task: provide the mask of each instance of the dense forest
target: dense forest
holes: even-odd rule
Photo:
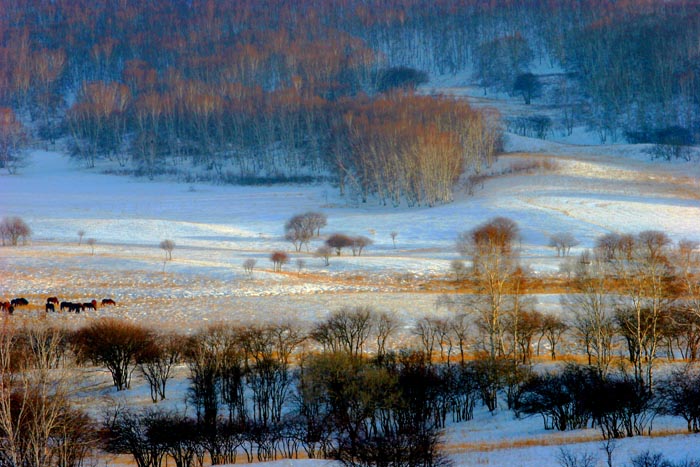
[[[692,143],[699,128],[698,38],[700,34],[700,5],[690,1],[551,0],[547,1],[408,0],[378,1],[344,0],[138,1],[0,0],[0,165],[13,172],[22,164],[19,150],[31,136],[49,141],[66,140],[71,154],[89,167],[104,158],[113,160],[121,172],[151,177],[170,173],[186,180],[206,179],[232,183],[329,180],[366,202],[370,196],[385,204],[431,205],[451,201],[452,189],[462,176],[479,172],[499,150],[500,126],[498,114],[470,108],[465,102],[447,98],[414,95],[415,87],[435,76],[469,71],[486,91],[508,92],[526,99],[540,98],[562,110],[558,125],[570,132],[574,125],[587,125],[607,141],[623,138],[633,142]],[[531,73],[546,68],[552,73]]]

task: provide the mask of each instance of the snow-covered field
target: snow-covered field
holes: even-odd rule
[[[69,324],[101,316],[118,316],[156,326],[190,330],[220,320],[244,323],[282,321],[310,324],[343,305],[369,304],[380,311],[393,312],[407,327],[426,314],[447,313],[436,307],[437,295],[423,291],[425,281],[448,274],[450,261],[458,257],[453,244],[458,234],[498,215],[515,219],[522,230],[522,261],[539,274],[556,273],[560,262],[547,246],[549,234],[570,231],[581,243],[574,253],[592,246],[597,236],[609,232],[635,232],[647,229],[665,230],[675,241],[684,238],[700,240],[700,164],[651,162],[640,145],[583,146],[507,135],[507,151],[491,171],[501,173],[522,160],[551,160],[556,168],[546,172],[495,175],[471,196],[460,190],[452,204],[430,208],[389,208],[371,204],[361,205],[338,195],[337,189],[329,185],[243,187],[182,184],[126,178],[77,167],[60,152],[36,150],[29,155],[30,165],[17,175],[0,174],[0,216],[20,215],[33,229],[32,243],[15,248],[0,248],[0,300],[24,295],[35,305],[17,312],[13,319],[21,320],[44,314],[41,306],[48,295],[76,301],[112,297],[119,305],[77,315],[53,314],[45,318]],[[457,465],[555,466],[559,445],[594,454],[604,463],[596,431],[555,434],[543,431],[539,419],[516,421],[505,411],[494,416],[481,412],[475,421],[447,428],[448,451]],[[308,252],[295,253],[283,237],[283,225],[292,214],[314,210],[329,216],[321,236],[336,232],[368,236],[374,242],[361,257],[332,257],[328,266]],[[644,449],[658,450],[674,460],[700,455],[696,436],[679,435],[621,440],[615,456],[622,462]],[[274,250],[287,250],[293,258],[282,273],[273,273],[269,255]],[[172,261],[164,261],[164,253],[157,245],[166,238],[176,243]],[[258,262],[251,278],[245,274],[242,262],[253,257]],[[659,423],[670,431],[683,432],[682,422]],[[557,297],[540,297],[539,302],[556,308]],[[326,462],[304,461],[302,467],[321,467]],[[94,254],[84,240],[95,238]],[[303,269],[297,271],[296,259],[304,259]],[[85,231],[82,245],[78,245],[80,231]],[[321,244],[322,239],[313,242],[311,251]],[[390,233],[397,232],[395,248]]]

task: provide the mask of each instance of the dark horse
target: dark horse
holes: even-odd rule
[[[116,303],[113,299],[107,298],[101,300],[101,302],[102,306],[109,305],[115,306],[116,304]]]
[[[55,308],[53,303],[47,302],[45,305],[45,310],[48,314],[49,311],[54,312],[55,312]]]
[[[15,307],[20,306],[25,306],[29,304],[28,300],[27,300],[24,298],[16,298],[11,300],[11,305]]]
[[[92,302],[86,302],[82,304],[82,308],[83,310],[88,309],[96,310],[96,305]]]

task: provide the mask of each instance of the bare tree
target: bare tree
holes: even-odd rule
[[[325,321],[315,326],[311,333],[311,337],[322,345],[326,349],[332,352],[345,352],[356,357],[362,355],[365,344],[370,334],[372,328],[373,310],[368,307],[358,307],[350,308],[344,307],[334,313]]]
[[[244,260],[243,266],[246,273],[249,277],[252,277],[254,268],[256,264],[256,260],[252,258],[251,258]]]
[[[294,216],[285,223],[285,239],[289,241],[294,245],[295,251],[299,252],[304,245],[307,245],[308,250],[308,242],[313,238],[315,230],[315,224],[312,223],[312,219],[305,214],[299,214]]]
[[[381,358],[386,354],[386,344],[388,339],[398,327],[398,322],[395,317],[384,312],[375,317],[375,327],[377,351],[377,356]]]
[[[0,334],[0,431],[2,435],[0,446],[0,464],[10,466],[22,466],[59,465],[64,466],[81,465],[84,459],[93,451],[97,441],[94,428],[86,415],[72,407],[70,400],[74,387],[74,377],[71,373],[69,363],[64,360],[65,332],[60,329],[36,325],[19,331],[7,320],[2,323]]]
[[[286,252],[279,251],[275,251],[270,255],[270,259],[273,263],[275,273],[276,272],[281,272],[283,265],[289,263],[289,257]]]
[[[363,249],[373,243],[371,239],[365,236],[358,236],[352,238],[352,242],[351,247],[353,255],[361,256]]]
[[[560,317],[550,313],[543,316],[541,323],[541,335],[540,339],[545,338],[549,344],[551,359],[556,360],[556,347],[560,340],[563,333],[567,331],[568,327],[564,320]]]
[[[560,233],[556,233],[550,236],[549,246],[555,248],[557,252],[557,256],[568,256],[571,248],[575,246],[579,243],[570,232],[561,232]]]
[[[469,275],[469,270],[467,266],[463,260],[455,259],[450,262],[450,268],[454,275],[455,276],[455,280],[459,281],[463,281],[467,279]]]
[[[91,249],[91,254],[94,255],[94,248],[96,243],[96,239],[92,238],[88,238],[86,241],[86,243]]]
[[[172,260],[172,251],[174,250],[175,246],[175,242],[172,240],[167,239],[162,241],[161,241],[159,245],[161,249],[165,252],[166,256],[166,260]]]
[[[32,232],[30,228],[22,218],[14,216],[3,218],[0,222],[0,238],[4,247],[8,243],[12,246],[17,246],[20,241],[25,244],[26,244],[31,236]]]
[[[305,260],[301,258],[298,258],[295,262],[297,269],[298,274],[300,275],[306,264]]]
[[[577,293],[568,295],[562,298],[562,303],[572,316],[571,326],[577,338],[584,347],[588,360],[588,364],[594,366],[601,377],[606,377],[613,354],[613,344],[617,332],[612,311],[613,305],[612,299],[609,293],[611,278],[611,270],[608,263],[595,252],[584,251],[580,256],[575,266],[575,273],[574,286]]]
[[[119,391],[130,388],[131,377],[140,354],[150,348],[153,344],[153,333],[144,327],[121,320],[109,318],[92,322],[79,330],[72,336],[72,343],[79,361],[89,360],[96,364],[104,366],[111,373],[114,385]]]
[[[305,215],[308,219],[309,224],[314,231],[315,229],[315,235],[318,236],[320,235],[320,229],[327,225],[327,217],[325,214],[318,212],[307,212]]]
[[[353,239],[346,235],[337,233],[330,236],[325,242],[328,247],[335,249],[337,256],[340,256],[343,248],[350,247],[353,245]]]
[[[395,231],[391,231],[393,232],[390,232],[391,240],[392,238],[393,247],[396,248],[396,243],[395,241],[398,234],[399,233]]]
[[[181,361],[186,342],[186,339],[181,336],[174,334],[155,335],[149,346],[138,353],[136,361],[139,369],[149,383],[151,399],[154,403],[166,398],[165,391],[167,382],[172,378],[172,370],[174,366]]]
[[[329,266],[329,259],[332,253],[332,251],[330,247],[326,245],[323,245],[316,250],[315,255],[317,257],[323,258],[324,260],[324,264],[325,266]]]
[[[507,218],[497,217],[469,231],[463,233],[458,237],[457,246],[458,251],[472,261],[472,268],[480,293],[475,296],[475,302],[471,304],[477,311],[480,322],[479,326],[487,333],[488,351],[491,360],[495,360],[502,353],[503,345],[503,318],[506,311],[506,298],[513,290],[514,281],[518,276],[519,267],[517,254],[514,243],[518,238],[519,228],[515,222]]]
[[[635,379],[638,383],[651,390],[653,382],[653,370],[657,357],[658,346],[662,338],[661,330],[664,318],[676,299],[679,290],[677,277],[670,259],[669,246],[672,242],[664,232],[650,230],[641,232],[632,238],[632,247],[629,251],[624,247],[618,249],[617,255],[611,259],[612,266],[620,284],[620,293],[616,305],[616,317],[620,330],[628,344],[630,360],[633,366]]]
[[[83,230],[79,230],[77,233],[77,234],[79,238],[79,246],[81,245],[82,241],[83,238],[86,232]]]

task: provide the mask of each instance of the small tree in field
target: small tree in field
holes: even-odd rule
[[[79,230],[77,233],[77,234],[79,238],[79,247],[82,243],[82,240],[86,232],[83,230]]]
[[[13,216],[11,217],[4,217],[0,223],[0,237],[3,246],[8,244],[16,247],[21,240],[25,245],[31,236],[31,230],[24,220],[19,217]]]
[[[392,239],[393,247],[396,248],[396,244],[395,240],[399,232],[393,231],[389,233]]]
[[[91,254],[94,255],[94,248],[96,243],[96,239],[92,238],[88,238],[86,241],[86,243],[91,249]]]
[[[549,246],[555,248],[557,252],[557,256],[568,256],[571,248],[579,244],[572,234],[567,232],[559,232],[561,233],[556,233],[550,236]]]
[[[256,260],[251,258],[244,260],[243,266],[246,273],[249,277],[252,277],[253,271],[256,264]]]
[[[306,264],[305,260],[300,258],[296,260],[295,263],[297,267],[298,274],[301,274],[301,272],[304,268]]]
[[[336,255],[340,256],[343,248],[350,247],[353,245],[353,239],[346,235],[337,233],[330,236],[325,242],[328,247],[335,249]]]
[[[319,257],[324,259],[324,264],[325,266],[329,266],[329,257],[331,256],[332,252],[331,248],[329,246],[325,245],[318,248],[315,253],[315,256]]]
[[[351,247],[354,257],[357,253],[357,256],[361,256],[363,249],[368,246],[374,242],[369,238],[364,236],[358,236],[353,238],[352,239]]]
[[[278,272],[282,270],[283,265],[289,262],[289,256],[284,252],[280,251],[276,251],[271,254],[270,259],[273,263],[274,267],[274,271]]]
[[[166,260],[172,260],[172,252],[175,247],[175,243],[171,240],[167,239],[160,242],[160,248],[164,250],[166,255]]]

